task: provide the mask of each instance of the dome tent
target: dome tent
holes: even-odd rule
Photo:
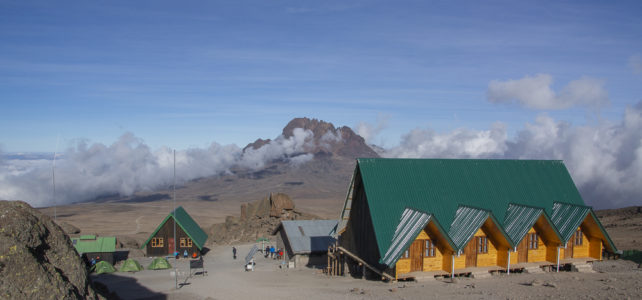
[[[150,264],[148,267],[149,270],[155,270],[164,269],[168,269],[172,267],[168,261],[165,258],[161,257],[156,257]]]
[[[125,260],[119,271],[122,272],[135,272],[142,271],[143,269],[139,262],[131,258],[127,258],[129,259]]]
[[[108,273],[112,273],[116,271],[115,269],[109,262],[105,261],[101,261],[92,266],[91,270],[95,272],[97,274]]]

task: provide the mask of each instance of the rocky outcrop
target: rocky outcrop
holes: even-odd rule
[[[66,222],[63,222],[58,225],[63,229],[63,231],[67,234],[77,234],[81,232],[81,230],[75,226],[71,224]]]
[[[28,204],[18,201],[0,201],[0,298],[5,299],[98,299],[98,296],[90,284],[86,267],[75,250],[69,238],[57,224],[47,216],[32,208]]]
[[[261,237],[267,237],[271,235],[273,230],[278,226],[281,220],[310,219],[319,219],[316,216],[296,211],[294,203],[287,194],[279,193],[272,193],[261,200],[250,203],[243,203],[240,208],[241,212],[240,217],[232,216],[227,216],[225,223],[214,224],[208,231],[209,237],[210,244],[224,244],[240,242],[251,242]]]

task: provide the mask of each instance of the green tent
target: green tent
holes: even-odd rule
[[[108,273],[112,273],[116,271],[115,269],[109,262],[105,261],[101,261],[92,266],[91,270],[95,272],[97,274]]]
[[[154,258],[154,259],[148,267],[149,271],[150,270],[168,269],[172,267],[168,261],[165,258],[161,257],[156,257],[158,258]]]
[[[120,269],[120,272],[135,272],[142,271],[143,269],[139,262],[131,258],[128,258],[123,264]]]

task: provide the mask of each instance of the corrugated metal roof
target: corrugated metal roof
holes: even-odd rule
[[[331,236],[331,232],[336,226],[339,220],[287,220],[285,221],[281,221],[281,225],[287,236],[288,241],[292,249],[295,254],[302,254],[314,252],[326,252],[331,244],[335,242],[335,239]]]
[[[201,228],[181,206],[179,206],[166,217],[159,225],[156,229],[150,236],[146,242],[142,245],[141,249],[145,247],[150,240],[151,240],[170,217],[174,217],[176,224],[180,226],[183,230],[190,238],[197,245],[198,249],[202,249],[208,237],[208,236]]]
[[[580,225],[586,216],[591,211],[590,207],[582,205],[578,205],[556,202],[555,204],[554,202],[551,220],[560,234],[563,243],[568,241]]]
[[[248,253],[245,258],[245,263],[247,264],[252,260],[253,256],[257,253],[259,249],[258,249],[257,245],[254,245],[250,250]]]
[[[422,229],[427,225],[431,218],[429,214],[412,209],[406,208],[402,214],[399,223],[396,228],[390,246],[381,260],[380,263],[387,265],[391,265],[398,260],[402,254],[410,245],[415,239]]]
[[[116,238],[114,237],[95,237],[94,235],[94,239],[89,239],[81,237],[79,238],[71,238],[73,244],[76,250],[80,254],[86,253],[107,252],[115,252]]]
[[[471,207],[464,206],[460,206],[456,212],[448,233],[449,236],[452,240],[456,248],[455,250],[462,250],[468,242],[477,231],[489,217],[489,211]]]
[[[538,208],[527,206],[512,204],[510,204],[507,211],[503,226],[505,231],[511,240],[513,245],[517,245],[534,225],[537,220],[544,212],[543,208]]]
[[[490,211],[495,220],[504,220],[510,203],[540,207],[550,216],[554,201],[583,205],[584,203],[562,161],[540,160],[487,160],[465,159],[396,159],[362,158],[357,161],[361,174],[380,254],[385,253],[390,247],[400,216],[406,207],[428,212],[442,224],[453,224],[459,205],[482,208]]]

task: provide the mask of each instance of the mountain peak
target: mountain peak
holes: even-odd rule
[[[282,135],[286,140],[294,136],[294,130],[298,128],[312,132],[312,138],[305,148],[305,152],[314,154],[335,155],[352,159],[360,157],[378,157],[378,154],[366,144],[364,139],[347,126],[337,128],[332,123],[321,120],[304,117],[302,118],[294,118],[283,128]],[[260,138],[254,142],[247,145],[244,149],[258,149],[273,141],[269,139],[265,140]]]
[[[282,133],[285,138],[291,137],[295,128],[301,128],[312,132],[316,147],[308,152],[315,153],[324,152],[349,158],[366,157],[378,157],[378,154],[366,144],[364,139],[347,126],[336,128],[332,123],[321,120],[304,117],[302,118],[294,118],[285,126]]]

